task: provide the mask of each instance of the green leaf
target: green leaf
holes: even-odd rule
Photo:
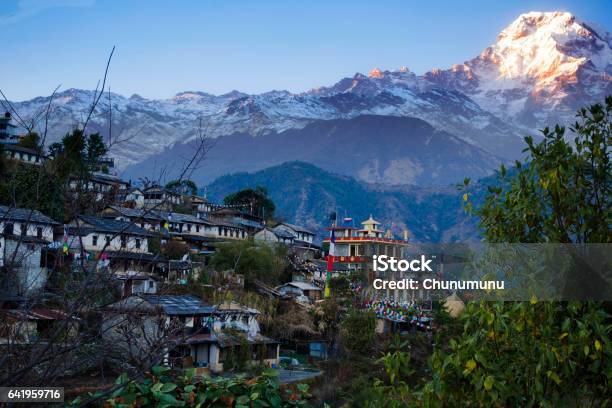
[[[470,373],[476,368],[477,364],[473,359],[471,359],[467,361],[465,367],[465,371],[468,375]]]
[[[160,390],[163,393],[168,393],[174,391],[177,387],[177,385],[173,383],[164,383]]]
[[[163,366],[154,366],[152,369],[152,373],[156,376],[160,376],[169,371],[170,369],[169,367]]]
[[[494,382],[494,378],[490,375],[485,378],[484,385],[485,390],[489,391],[490,390],[492,389]]]

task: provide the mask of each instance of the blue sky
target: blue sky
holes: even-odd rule
[[[445,68],[474,57],[494,41],[497,34],[521,13],[533,10],[567,10],[587,21],[593,21],[611,30],[612,22],[612,1],[543,0],[525,1],[358,1],[264,1],[213,1],[21,0],[0,0],[0,27],[3,56],[0,66],[0,87],[11,100],[21,100],[48,94],[57,86],[93,89],[102,75],[106,59],[113,45],[117,47],[110,71],[109,82],[112,90],[128,96],[135,93],[152,98],[167,98],[186,89],[221,94],[235,89],[253,94],[274,89],[301,91],[320,85],[329,85],[356,72],[366,72],[375,67],[395,69],[405,65],[418,74],[435,67]]]

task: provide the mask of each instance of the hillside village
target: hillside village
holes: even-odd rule
[[[3,318],[0,336],[4,349],[33,350],[56,340],[58,326],[67,339],[81,338],[84,332],[92,333],[108,355],[94,363],[130,369],[158,364],[182,368],[194,367],[202,373],[219,374],[237,368],[238,355],[249,364],[278,368],[296,364],[298,354],[311,364],[338,351],[334,335],[304,319],[304,313],[318,313],[324,298],[345,298],[349,292],[360,293],[368,283],[359,277],[371,277],[370,255],[385,254],[400,257],[408,246],[408,232],[398,239],[371,216],[358,227],[350,217],[329,220],[331,227],[323,231],[312,231],[305,227],[267,217],[253,204],[213,203],[183,183],[135,185],[113,174],[114,158],[100,154],[84,173],[69,174],[66,185],[67,205],[86,200],[80,211],[66,212],[61,220],[37,209],[0,205],[0,265],[3,271],[0,306]],[[387,292],[386,297],[364,298],[360,307],[375,311],[378,317],[377,332],[387,332],[399,326],[427,331],[431,322],[414,299]],[[14,171],[40,169],[58,157],[44,154],[41,148],[23,146],[26,136],[17,136],[8,112],[0,123],[0,139],[6,162],[3,166]],[[281,265],[274,279],[270,270],[251,277],[248,270],[268,253]],[[85,363],[79,370],[71,355],[66,361],[73,375],[93,369]],[[64,299],[84,290],[85,305],[76,305]],[[328,254],[330,236],[334,236],[334,254]],[[231,252],[229,265],[218,260]]]

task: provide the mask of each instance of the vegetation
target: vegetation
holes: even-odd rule
[[[85,180],[94,168],[98,161],[108,150],[99,134],[92,134],[85,136],[81,130],[76,130],[65,135],[61,142],[52,144],[49,148],[52,158],[46,161],[40,166],[34,166],[6,160],[3,154],[0,163],[0,198],[0,204],[35,209],[57,220],[65,220],[66,206],[71,205],[73,214],[77,209],[91,207],[91,201],[87,194],[82,194],[79,201],[66,201],[69,179]],[[31,132],[20,141],[21,146],[38,150],[42,150],[40,138],[35,132]]]
[[[179,260],[183,258],[183,256],[189,253],[189,246],[185,242],[173,241],[169,241],[161,245],[161,254],[167,258],[173,260]]]
[[[129,380],[125,374],[117,379],[114,390],[111,394],[100,392],[84,397],[80,397],[72,401],[70,406],[80,406],[87,402],[94,406],[115,407],[143,406],[169,407],[307,407],[308,385],[302,384],[282,390],[275,376],[277,372],[267,371],[260,376],[249,379],[239,376],[228,378],[194,377],[195,370],[191,369],[181,376],[177,375],[167,367],[155,366],[148,377],[143,380]]]
[[[39,134],[35,132],[30,132],[23,136],[19,141],[18,145],[22,147],[27,148],[38,151],[42,151],[41,140]]]
[[[473,212],[480,217],[480,225],[488,242],[514,242],[603,243],[612,241],[612,231],[608,222],[610,215],[610,203],[611,175],[609,146],[612,140],[611,124],[612,108],[612,95],[606,99],[606,105],[596,104],[587,109],[582,109],[578,114],[580,120],[571,129],[576,134],[573,145],[565,140],[565,129],[557,125],[553,131],[546,127],[542,132],[544,139],[536,144],[531,136],[526,139],[529,156],[526,166],[517,161],[515,172],[509,176],[505,168],[501,167],[499,185],[489,187],[489,193],[482,207]],[[472,206],[468,202],[467,209],[473,211]]]
[[[340,327],[340,342],[344,349],[350,354],[363,354],[367,355],[371,350],[375,341],[376,317],[374,313],[369,311],[363,311],[352,309],[343,317]]]
[[[274,219],[275,206],[274,202],[268,197],[268,192],[266,188],[261,186],[259,186],[254,189],[248,188],[242,190],[231,194],[225,197],[223,201],[227,205],[240,205],[245,207],[252,211],[255,214],[265,218],[266,219]]]
[[[67,178],[72,175],[83,175],[94,170],[101,158],[107,153],[108,149],[104,142],[102,137],[97,133],[86,136],[81,129],[75,129],[63,137],[61,142],[54,143],[49,146],[49,152],[54,158],[58,175],[63,179]]]
[[[220,245],[211,260],[211,265],[219,271],[230,270],[237,274],[242,274],[245,279],[245,287],[253,287],[256,279],[271,284],[276,284],[280,283],[280,278],[287,266],[287,250],[286,246],[281,244],[275,245],[270,245],[258,243],[252,239],[248,239]]]
[[[612,380],[612,353],[610,316],[600,302],[540,302],[533,298],[531,302],[491,302],[469,303],[461,318],[462,330],[444,346],[436,348],[431,360],[432,378],[422,384],[409,386],[399,368],[406,365],[406,355],[392,354],[383,357],[388,380],[373,383],[371,406],[475,406],[605,406],[610,404],[609,391]],[[609,215],[610,202],[609,159],[611,98],[607,98],[605,107],[598,104],[579,112],[580,122],[572,126],[576,136],[573,146],[564,139],[564,128],[557,126],[553,132],[544,128],[542,142],[535,144],[532,138],[526,138],[530,158],[525,166],[519,162],[511,177],[503,167],[500,172],[501,184],[490,188],[482,208],[473,209],[469,202],[469,190],[464,196],[468,209],[479,216],[484,235],[491,242],[538,242],[589,243],[610,242]]]
[[[165,185],[165,188],[175,191],[179,193],[193,195],[197,195],[198,191],[198,187],[197,187],[196,183],[191,180],[187,179],[181,180],[173,180],[169,182]]]

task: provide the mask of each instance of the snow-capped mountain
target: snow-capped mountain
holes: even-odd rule
[[[567,12],[531,12],[520,16],[498,35],[497,42],[484,50],[478,57],[446,70],[434,70],[424,75],[428,82],[449,89],[455,89],[467,95],[486,110],[505,120],[515,121],[532,129],[560,122],[571,123],[576,110],[595,101],[602,101],[605,96],[612,93],[612,35],[606,30],[584,22]]]
[[[256,95],[249,95],[236,91],[217,96],[201,92],[183,92],[169,99],[153,100],[134,95],[128,98],[112,93],[109,104],[105,94],[99,105],[89,130],[112,131],[113,139],[122,140],[113,149],[120,168],[138,163],[194,136],[200,123],[206,133],[214,137],[245,132],[253,136],[302,128],[315,121],[352,118],[363,115],[378,115],[412,117],[424,120],[439,130],[445,131],[498,156],[513,157],[520,151],[522,136],[546,125],[570,122],[577,108],[603,99],[604,95],[612,93],[612,37],[607,31],[582,22],[570,14],[558,12],[546,13],[533,12],[522,15],[501,32],[496,42],[475,58],[446,70],[434,70],[418,76],[405,67],[392,71],[372,70],[368,75],[356,74],[328,87],[321,87],[297,94],[284,91],[273,91]],[[70,89],[55,96],[48,143],[59,139],[65,132],[83,120],[93,99],[93,91]],[[29,101],[14,103],[22,117],[35,118],[47,106],[48,98],[40,97]],[[112,106],[112,121],[108,110]]]

